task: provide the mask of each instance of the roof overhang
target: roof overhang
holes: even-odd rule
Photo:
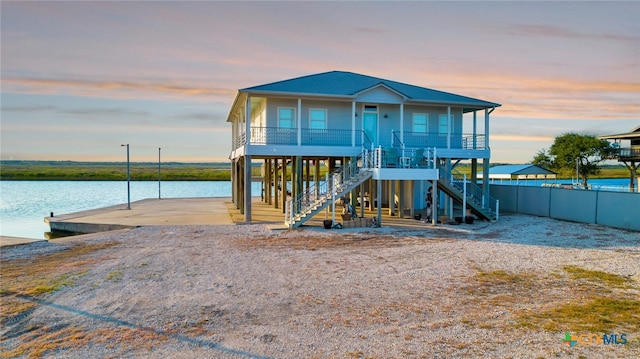
[[[599,136],[598,138],[601,139],[636,139],[640,138],[640,126],[637,126],[629,132],[628,133],[616,134]]]

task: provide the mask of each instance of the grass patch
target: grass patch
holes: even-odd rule
[[[122,280],[123,273],[121,269],[118,269],[108,273],[106,280],[113,282],[118,282]]]
[[[620,275],[594,270],[590,270],[575,266],[564,266],[563,269],[575,280],[585,280],[598,283],[607,286],[619,288],[631,288],[631,280]]]
[[[464,287],[465,291],[470,294],[486,296],[495,296],[497,300],[490,304],[508,303],[516,299],[518,294],[530,289],[536,282],[537,276],[530,273],[513,273],[502,270],[488,271],[490,272],[481,271],[471,278],[472,280],[470,285]]]
[[[25,294],[32,296],[37,296],[42,294],[49,293],[56,291],[66,286],[71,286],[75,284],[75,279],[79,275],[69,274],[63,274],[50,279],[44,279],[45,283],[40,284],[30,288],[26,288]]]
[[[32,328],[23,335],[19,343],[13,348],[5,350],[0,354],[0,358],[7,358],[26,357],[35,358],[50,355],[66,350],[93,345],[104,345],[115,353],[112,357],[118,357],[131,350],[144,346],[150,349],[169,339],[168,335],[141,328],[100,328],[91,330],[85,327],[74,327],[66,325],[57,326],[42,326]]]
[[[519,318],[520,326],[531,328],[539,327],[551,331],[580,331],[608,333],[617,329],[629,332],[635,332],[640,331],[640,300],[632,299],[621,299],[602,297],[594,297],[582,303],[566,303],[541,313],[525,315]]]
[[[525,284],[531,282],[531,280],[535,279],[535,275],[531,274],[523,273],[513,273],[507,272],[503,270],[495,270],[488,272],[480,272],[475,275],[475,278],[478,283],[482,285],[514,285]]]

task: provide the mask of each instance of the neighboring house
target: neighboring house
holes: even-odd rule
[[[600,138],[614,141],[614,146],[616,149],[615,157],[619,162],[623,162],[630,172],[630,187],[629,185],[630,192],[634,192],[635,182],[637,175],[637,167],[640,162],[640,126],[638,126],[627,133],[600,136]],[[628,145],[621,141],[629,141]]]
[[[284,211],[286,224],[291,227],[297,226],[329,206],[334,206],[337,198],[350,196],[352,203],[362,203],[376,209],[379,222],[382,207],[388,208],[390,214],[413,215],[414,211],[425,208],[425,194],[430,186],[437,186],[436,197],[442,212],[452,213],[454,200],[468,207],[483,219],[497,219],[496,203],[490,199],[488,176],[483,177],[480,188],[464,186],[454,168],[462,160],[470,160],[473,172],[470,181],[475,182],[479,158],[487,174],[490,156],[489,141],[489,116],[500,104],[350,72],[332,71],[246,88],[239,90],[226,120],[232,124],[232,199],[247,221],[251,221],[251,197],[261,195],[262,200]],[[251,162],[262,161],[263,194],[251,193]],[[470,194],[463,196],[467,189]]]
[[[504,165],[494,166],[489,169],[489,180],[498,180],[502,183],[503,180],[526,180],[535,179],[533,180],[541,179],[545,180],[550,179],[556,179],[558,175],[554,172],[546,169],[537,165],[529,164],[522,165]],[[477,177],[481,179],[484,174],[479,173]]]

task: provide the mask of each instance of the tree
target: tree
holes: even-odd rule
[[[547,152],[546,149],[543,149],[539,151],[538,152],[532,161],[532,164],[537,165],[546,169],[551,170],[553,167],[553,162],[551,158]]]
[[[547,153],[544,149],[537,153],[532,162],[546,168],[545,165],[549,165],[549,168],[557,170],[570,170],[577,167],[578,175],[582,180],[582,185],[586,189],[589,176],[599,173],[600,169],[599,163],[610,158],[613,151],[613,149],[608,141],[589,135],[582,135],[574,133],[567,133],[555,138],[554,142]]]

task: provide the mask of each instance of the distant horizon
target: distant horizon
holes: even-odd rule
[[[114,163],[126,165],[127,161],[100,161],[96,160],[92,161],[62,160],[18,160],[0,159],[0,162],[48,162],[53,163],[60,162],[73,163]],[[231,164],[230,160],[212,161],[191,162],[187,161],[175,161],[161,161],[161,164],[219,164],[217,163]],[[490,165],[520,165],[531,164],[531,161],[518,163],[503,162],[497,161],[490,161]],[[130,164],[148,164],[157,165],[159,161],[130,161]],[[599,165],[605,167],[619,167],[626,168],[624,164],[620,163],[607,163]],[[260,160],[253,160],[251,165],[256,166],[260,165]],[[464,160],[466,161],[461,161],[459,165],[466,166],[470,160]],[[480,159],[479,163],[483,162]]]

